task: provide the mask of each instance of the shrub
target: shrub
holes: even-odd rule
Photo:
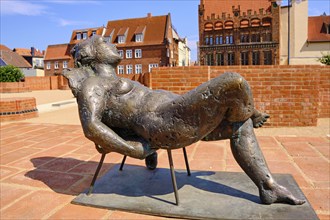
[[[11,65],[6,65],[8,66],[1,66],[0,69],[0,82],[18,82],[22,79],[24,79],[24,75],[20,69],[16,67]]]
[[[323,54],[322,53],[323,56],[322,57],[318,59],[321,63],[326,65],[330,65],[330,54],[325,54],[327,55]]]

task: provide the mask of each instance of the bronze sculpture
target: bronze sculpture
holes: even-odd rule
[[[226,73],[199,86],[195,89],[181,96],[168,91],[158,90],[152,90],[136,82],[116,76],[116,67],[121,59],[117,52],[116,47],[105,42],[102,37],[95,36],[78,44],[73,48],[72,53],[77,67],[63,74],[69,81],[69,85],[74,95],[77,99],[80,118],[85,136],[95,143],[98,151],[103,154],[113,152],[140,159],[149,158],[150,168],[155,168],[156,149],[173,149],[182,148],[200,140],[208,141],[226,139],[230,139],[231,147],[234,157],[245,172],[252,180],[257,185],[262,203],[267,204],[278,202],[299,205],[306,201],[295,198],[285,187],[280,185],[273,179],[257,142],[253,129],[262,126],[269,116],[259,112],[254,107],[252,93],[247,82],[238,73]]]

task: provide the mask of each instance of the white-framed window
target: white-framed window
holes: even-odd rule
[[[137,34],[135,36],[135,41],[138,42],[142,42],[143,40],[143,34],[141,33]]]
[[[121,58],[124,58],[124,54],[123,50],[118,50],[118,54],[119,54]]]
[[[119,37],[118,35],[118,43],[125,43],[125,36],[124,35],[120,35]]]
[[[140,49],[135,49],[135,58],[142,58],[142,50]]]
[[[49,62],[47,62],[46,67],[47,70],[51,69],[51,63]]]
[[[126,59],[132,58],[132,50],[126,50]]]
[[[130,63],[130,65],[126,65],[126,74],[132,74],[133,72],[133,67]]]
[[[58,69],[59,67],[59,62],[57,61],[55,61],[54,65],[54,69]]]
[[[135,67],[135,74],[141,74],[142,72],[142,64],[136,64]]]
[[[76,33],[76,38],[77,40],[81,40],[81,33],[79,32],[80,33]]]
[[[96,35],[96,30],[95,30],[93,31],[92,32],[92,36]]]
[[[149,64],[149,72],[151,72],[151,69],[154,68],[158,67],[158,66],[157,62],[156,64]]]
[[[68,61],[63,61],[63,68],[68,68]]]
[[[83,32],[83,38],[84,40],[87,39],[87,32]]]
[[[118,74],[124,74],[124,66],[122,65],[118,65]]]

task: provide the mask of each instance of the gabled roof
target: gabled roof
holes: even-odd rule
[[[264,12],[270,10],[271,4],[272,3],[268,0],[254,0],[250,1],[246,0],[230,0],[232,1],[224,0],[200,0],[200,4],[205,6],[204,7],[205,10],[204,15],[204,19],[208,16],[212,17],[211,16],[211,14],[220,15],[221,17],[222,13],[224,13],[228,14],[232,14],[233,12],[233,6],[237,9],[239,5],[240,7],[241,15],[243,11],[247,13],[248,10],[252,10],[252,14],[253,14],[255,10],[258,14],[259,13],[259,9],[264,9]]]
[[[30,68],[32,67],[23,57],[16,53],[10,50],[7,50],[5,46],[1,45],[0,49],[0,59],[3,60],[6,65],[12,65],[19,68]]]
[[[311,42],[329,42],[330,40],[330,36],[329,32],[330,26],[330,16],[315,16],[311,17],[308,17],[308,41]],[[327,32],[327,27],[328,29],[328,35]]]
[[[118,44],[117,47],[120,46],[146,45],[158,45],[163,44],[166,37],[166,29],[168,26],[167,22],[170,21],[169,16],[171,15],[157,16],[151,16],[149,13],[147,17],[140,18],[136,18],[120,20],[108,21],[107,25],[107,29],[104,37],[109,37],[112,33],[111,39],[111,43],[117,44],[118,43],[118,36],[123,34],[126,30],[126,39],[125,43]],[[144,34],[143,38],[143,42],[135,42],[135,35],[140,33]]]
[[[48,46],[46,51],[44,60],[58,60],[69,59],[71,58],[70,54],[70,50],[71,48],[69,44],[59,44],[55,45],[50,45]]]
[[[32,57],[32,48],[31,49],[23,48],[15,48],[12,50],[22,56]],[[42,51],[41,51],[37,49],[33,48],[34,52],[34,56],[33,57],[43,57],[43,55]]]
[[[6,46],[2,44],[0,44],[0,50],[2,50],[9,51],[7,50],[11,51],[11,49]]]
[[[75,44],[81,41],[82,39],[81,40],[77,40],[77,34],[80,33],[80,34],[86,32],[87,32],[87,38],[91,37],[94,30],[95,32],[96,30],[96,34],[102,36],[104,29],[104,27],[97,27],[93,28],[89,28],[74,30],[72,33],[71,39],[70,40],[70,44]]]

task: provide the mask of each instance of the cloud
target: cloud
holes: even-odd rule
[[[1,14],[6,15],[16,15],[35,16],[41,15],[47,13],[47,7],[43,5],[25,1],[11,1],[3,0],[5,1],[1,1]]]

